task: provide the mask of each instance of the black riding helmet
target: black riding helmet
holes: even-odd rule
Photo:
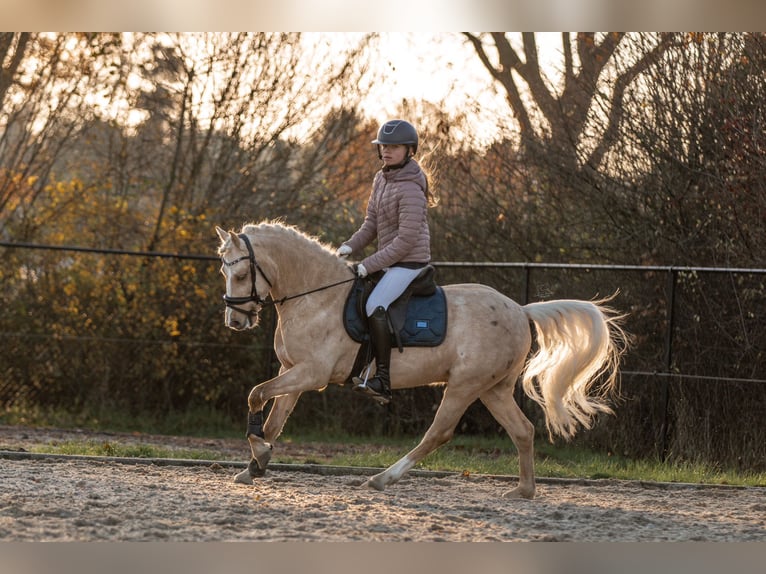
[[[388,121],[381,126],[378,131],[377,138],[371,142],[377,145],[407,145],[411,147],[413,156],[417,152],[418,142],[418,135],[416,130],[413,125],[404,120],[395,119]],[[378,155],[381,156],[380,149],[378,146]]]

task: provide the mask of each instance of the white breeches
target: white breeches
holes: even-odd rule
[[[370,295],[366,304],[366,310],[367,316],[371,316],[377,307],[382,307],[387,310],[390,304],[400,296],[423,269],[410,269],[402,267],[391,267],[386,270],[383,276]]]

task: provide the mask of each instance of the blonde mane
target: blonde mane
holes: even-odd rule
[[[274,220],[264,220],[258,223],[248,223],[243,226],[241,232],[249,235],[262,232],[273,236],[275,235],[293,237],[304,243],[311,248],[335,256],[334,248],[330,245],[322,242],[318,237],[308,234],[299,229],[293,225],[283,223],[281,220],[276,219]]]
[[[258,223],[246,223],[240,231],[251,239],[256,256],[265,269],[269,258],[274,260],[279,273],[284,277],[291,277],[290,282],[303,289],[320,286],[324,283],[328,273],[335,277],[349,273],[347,261],[338,257],[335,250],[331,245],[323,243],[316,237],[302,231],[296,227],[277,220],[265,220]],[[277,276],[277,268],[270,271],[271,276]]]

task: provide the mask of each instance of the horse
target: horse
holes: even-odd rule
[[[612,298],[589,301],[573,299],[535,302],[522,306],[491,287],[480,284],[443,285],[447,300],[448,329],[442,343],[435,347],[413,347],[392,355],[390,370],[392,390],[435,384],[443,385],[442,399],[431,424],[417,446],[385,470],[369,478],[362,486],[381,491],[395,483],[427,455],[450,440],[461,417],[471,404],[479,399],[508,434],[516,448],[519,462],[518,484],[503,497],[532,499],[535,495],[534,456],[534,427],[515,401],[514,388],[520,378],[524,393],[542,407],[550,441],[556,436],[571,439],[580,428],[591,428],[598,413],[614,413],[609,401],[617,392],[620,359],[627,342],[620,315],[605,304]],[[252,456],[246,469],[234,477],[236,483],[250,484],[265,473],[272,450],[301,394],[348,381],[360,345],[347,334],[342,316],[350,282],[356,279],[351,265],[326,244],[291,225],[267,220],[244,225],[238,233],[215,226],[220,242],[218,253],[225,282],[225,326],[238,332],[258,326],[260,310],[272,304],[278,313],[273,346],[280,365],[278,376],[254,386],[248,396],[248,423],[246,435]],[[274,399],[264,424],[263,408]]]

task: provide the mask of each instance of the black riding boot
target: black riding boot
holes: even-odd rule
[[[392,395],[391,391],[389,370],[391,351],[391,337],[386,310],[379,306],[368,319],[370,337],[373,353],[375,357],[376,367],[375,376],[365,381],[359,377],[354,377],[355,390],[364,391],[380,404],[384,405],[390,402]]]

